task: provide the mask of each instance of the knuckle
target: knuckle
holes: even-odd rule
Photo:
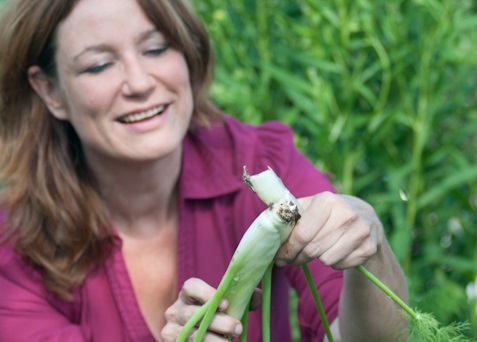
[[[186,323],[194,314],[198,309],[198,308],[199,307],[187,305],[189,306],[186,306],[181,310],[177,313],[180,321],[182,323]]]
[[[321,193],[320,192],[319,198],[320,202],[321,202],[326,206],[331,206],[336,203],[338,199],[337,195],[329,191],[325,191]]]
[[[324,254],[326,255],[322,255],[318,258],[323,265],[328,266],[332,266],[333,264],[331,259],[328,255]]]
[[[340,217],[341,217],[340,221],[342,226],[346,226],[347,227],[355,229],[353,230],[360,229],[361,229],[362,223],[359,213],[354,210],[348,207],[344,207],[340,209]]]
[[[294,230],[293,238],[294,242],[300,245],[303,245],[308,243],[312,240],[313,236],[311,230],[309,229],[301,229],[299,228]]]
[[[195,287],[196,279],[194,278],[190,278],[186,280],[183,285],[183,291],[184,289],[187,293],[187,290],[193,289]]]
[[[176,329],[172,326],[170,324],[166,324],[162,330],[161,333],[161,337],[164,342],[171,342],[176,340]]]
[[[370,241],[368,241],[365,245],[364,249],[364,253],[365,257],[369,258],[377,253],[377,246],[373,243]]]
[[[174,305],[165,310],[165,314],[164,312],[165,317],[168,321],[171,320],[177,315],[178,311],[175,307]]]
[[[308,244],[302,251],[302,253],[306,258],[311,259],[318,257],[320,249],[316,244]]]
[[[325,201],[334,199],[336,195],[333,192],[329,191],[324,191],[320,193],[320,197],[322,197],[322,199],[320,200]]]
[[[349,224],[353,224],[360,221],[360,217],[358,213],[352,210],[347,210],[347,212],[345,218],[345,222]]]
[[[214,330],[224,334],[234,333],[233,332],[237,323],[236,322],[233,318],[222,313],[219,313],[214,316],[211,323],[211,326]]]
[[[363,222],[360,222],[360,223],[356,225],[355,233],[359,239],[363,241],[365,240],[369,240],[371,237],[371,230],[369,226]]]

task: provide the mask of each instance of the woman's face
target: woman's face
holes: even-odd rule
[[[183,54],[170,47],[166,39],[147,18],[135,0],[80,0],[70,15],[58,27],[56,56],[58,81],[48,93],[47,104],[55,117],[70,122],[79,136],[87,158],[112,158],[130,160],[153,160],[167,155],[177,150],[188,128],[193,108],[193,102],[188,67]]]

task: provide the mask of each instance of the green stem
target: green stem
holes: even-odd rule
[[[273,261],[267,269],[262,280],[262,342],[270,342],[270,321],[271,299],[271,287],[272,277]]]
[[[304,273],[309,287],[316,305],[319,314],[323,325],[325,330],[325,332],[329,342],[334,342],[333,336],[332,336],[329,323],[327,318],[321,301],[315,284],[312,277],[308,266],[305,264],[301,266]]]
[[[242,317],[241,322],[243,329],[242,333],[240,336],[239,341],[242,342],[246,342],[247,340],[248,319],[249,310],[245,310],[245,311]],[[249,307],[250,309],[250,305],[249,303]],[[250,302],[251,304],[251,299]]]
[[[177,342],[185,342],[192,329],[193,329],[204,316],[211,302],[209,301],[200,307],[200,308],[187,322],[182,329],[176,341]]]
[[[397,304],[405,311],[414,319],[417,320],[419,319],[419,315],[410,307],[402,300],[390,289],[362,265],[355,267],[359,271],[367,278],[372,282],[386,294]]]
[[[194,338],[194,342],[198,342],[202,341],[203,337],[207,331],[220,303],[228,288],[232,282],[236,272],[236,268],[232,268],[227,271],[222,280],[214,296],[209,300],[210,304],[207,309],[204,318],[201,323],[198,330],[196,337]]]

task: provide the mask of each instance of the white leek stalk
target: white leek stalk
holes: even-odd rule
[[[258,174],[250,175],[247,171],[247,169],[244,165],[244,170],[243,179],[245,183],[265,204],[270,205],[286,198],[290,199],[298,207],[298,211],[301,216],[302,213],[302,209],[299,205],[296,199],[285,186],[282,181],[270,167],[266,170]]]
[[[226,297],[229,303],[226,313],[240,320],[249,307],[249,302],[254,290],[261,280],[265,272],[273,260],[280,246],[286,241],[299,217],[299,207],[297,201],[270,168],[257,176],[249,176],[245,170],[244,179],[247,185],[254,191],[268,204],[268,208],[259,215],[244,234],[233,256],[228,268],[219,285],[215,296],[202,307],[189,321],[184,327],[177,341],[185,341],[191,329],[202,319],[195,341],[200,341],[208,328],[211,319],[215,313],[222,297]]]
[[[248,307],[249,301],[255,288],[262,278],[267,268],[274,258],[281,244],[287,239],[293,228],[295,223],[298,211],[296,204],[288,198],[284,198],[279,202],[271,204],[268,209],[262,212],[255,220],[243,236],[232,258],[227,272],[231,271],[234,275],[229,288],[226,293],[226,297],[229,302],[229,307],[226,312],[231,316],[241,319],[244,312]]]
[[[249,187],[264,203],[269,204],[274,202],[283,197],[293,198],[293,200],[298,206],[299,215],[303,214],[303,210],[296,199],[285,186],[281,180],[270,167],[264,172],[254,175],[249,175],[245,166],[244,171],[243,180]],[[310,271],[307,265],[302,265],[302,269],[304,273],[318,312],[324,327],[329,342],[333,342],[334,340],[330,328],[322,303],[312,279]],[[267,336],[267,342],[269,339],[269,332],[263,328],[263,337]],[[263,316],[262,320],[269,319],[269,314],[265,313]],[[271,269],[270,274],[267,276],[271,276]],[[271,286],[269,283],[267,286]]]

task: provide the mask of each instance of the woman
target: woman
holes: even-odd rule
[[[357,198],[333,194],[331,183],[294,149],[289,129],[275,122],[252,128],[220,113],[206,97],[212,67],[209,42],[205,29],[184,0],[13,0],[5,7],[0,29],[1,158],[2,208],[2,239],[0,253],[0,341],[46,340],[51,341],[174,341],[182,326],[197,308],[212,295],[244,231],[264,207],[240,181],[243,164],[256,173],[270,165],[306,208],[291,237],[278,252],[273,286],[272,341],[290,341],[287,295],[291,284],[300,295],[299,320],[303,340],[323,341],[323,328],[308,293],[298,265],[309,262],[335,335],[349,341],[393,340],[407,325],[394,305],[352,267],[364,264],[405,299],[406,288],[400,268],[387,244],[382,227],[372,208]],[[237,336],[243,331],[239,321],[219,312],[209,330],[206,341],[227,341],[224,336]],[[249,341],[260,341],[260,317],[255,311],[250,318]]]

